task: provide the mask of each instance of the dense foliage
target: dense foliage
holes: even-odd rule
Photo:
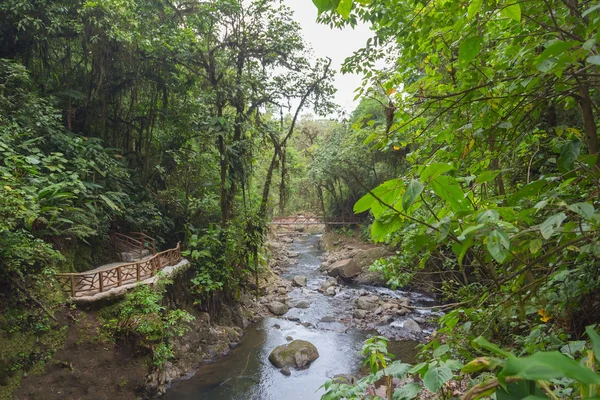
[[[53,278],[55,273],[84,271],[116,259],[108,238],[112,232],[141,231],[155,238],[163,249],[180,241],[188,248],[194,274],[189,284],[199,309],[233,297],[263,266],[261,248],[265,222],[275,199],[269,188],[278,184],[272,172],[279,169],[285,182],[285,143],[292,137],[301,112],[312,106],[319,114],[331,109],[332,72],[328,60],[311,61],[292,12],[278,1],[221,1],[173,3],[149,0],[69,1],[34,1],[8,0],[0,3],[0,283],[0,345],[0,385],[12,385],[35,363],[52,355],[52,349],[33,343],[13,347],[4,345],[20,335],[31,337],[53,330],[55,314],[65,299]],[[163,293],[141,290],[128,297],[106,326],[116,338],[136,336],[155,352],[156,365],[169,356],[169,349],[158,344],[170,335],[170,315],[162,316]],[[270,168],[260,155],[273,154]],[[275,115],[292,114],[281,123]],[[286,105],[300,103],[293,111]]]
[[[585,338],[585,325],[598,323],[599,196],[598,181],[598,66],[600,62],[597,52],[600,18],[597,4],[574,1],[492,2],[477,0],[463,2],[399,1],[315,1],[324,22],[334,26],[355,25],[359,20],[370,24],[375,34],[365,47],[346,60],[345,70],[365,73],[365,84],[358,95],[385,92],[392,121],[367,140],[382,152],[405,151],[406,166],[402,172],[371,190],[354,205],[355,213],[370,211],[375,220],[371,228],[372,239],[398,245],[399,256],[374,267],[386,274],[392,285],[403,286],[426,278],[443,299],[453,302],[454,310],[442,320],[442,328],[424,351],[430,362],[444,362],[444,353],[451,352],[463,363],[479,354],[469,350],[471,340],[482,334],[522,355],[534,354],[527,362],[507,364],[497,377],[503,385],[508,376],[541,382],[543,396],[594,397],[596,388],[578,390],[578,384],[597,384],[597,378],[584,371],[570,375],[564,370],[533,376],[519,375],[516,365],[536,368],[533,360],[561,364],[558,356],[538,352],[557,349],[595,369],[592,353],[574,353],[569,341]],[[381,71],[375,67],[378,59],[392,60],[394,66]],[[487,390],[473,391],[478,396],[492,393],[498,386],[489,382]],[[448,367],[441,379],[444,383],[454,376]],[[493,371],[502,363],[480,362]],[[589,381],[581,382],[574,375],[591,377]],[[477,382],[490,375],[477,373]],[[587,335],[595,341],[593,328]]]

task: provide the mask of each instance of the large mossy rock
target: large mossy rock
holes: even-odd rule
[[[278,368],[289,367],[293,367],[297,369],[301,369],[308,368],[312,362],[318,358],[319,354],[317,348],[310,342],[302,340],[295,340],[287,344],[279,346],[274,349],[269,356],[269,361]]]
[[[266,305],[270,312],[276,315],[282,315],[288,312],[288,306],[282,302],[274,301]]]

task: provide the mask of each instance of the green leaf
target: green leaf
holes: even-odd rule
[[[591,342],[594,355],[594,356],[599,363],[600,361],[600,335],[594,330],[592,326],[587,326],[586,328],[586,332]]]
[[[473,0],[469,6],[468,9],[468,18],[471,19],[479,12],[483,4],[483,0]]]
[[[537,254],[540,250],[542,246],[543,243],[541,239],[537,238],[530,241],[529,245],[529,249],[532,255],[533,254]]]
[[[412,367],[410,364],[403,363],[399,361],[395,361],[389,365],[383,370],[380,370],[381,376],[382,377],[385,375],[394,377],[395,378],[400,378],[406,375]]]
[[[422,182],[426,183],[449,171],[455,169],[451,164],[443,163],[432,163],[425,167],[421,173],[420,178]]]
[[[372,207],[372,204],[377,201],[376,200],[370,193],[367,193],[356,202],[353,208],[355,213],[358,214],[368,210]]]
[[[470,207],[469,203],[465,201],[464,193],[460,185],[453,177],[440,175],[431,182],[431,186],[435,194],[450,204],[454,211],[459,211]]]
[[[501,10],[501,14],[505,17],[512,19],[518,22],[522,21],[521,20],[521,9],[519,4],[518,3],[514,3],[505,7]]]
[[[547,399],[543,392],[537,387],[535,382],[531,381],[520,381],[516,382],[512,382],[506,385],[506,387],[500,387],[496,392],[496,400],[523,400],[527,399],[531,400],[538,399]],[[536,394],[543,397],[538,397],[534,396]]]
[[[542,179],[530,183],[524,186],[515,193],[509,200],[509,205],[514,205],[518,201],[523,198],[539,194],[542,189],[547,185],[547,181]]]
[[[600,384],[600,376],[596,374],[591,370],[580,365],[575,361],[558,352],[539,352],[535,353],[531,356],[522,358],[512,357],[508,359],[506,365],[501,372],[502,376],[506,377],[510,376],[517,377],[528,380],[541,380],[558,379],[566,377],[577,381],[584,384]]]
[[[548,239],[552,236],[556,229],[557,229],[561,226],[563,221],[568,217],[562,212],[551,216],[539,225],[539,229],[544,239]]]
[[[476,179],[476,183],[480,184],[488,182],[496,178],[501,172],[500,170],[488,170],[478,175]]]
[[[586,60],[588,63],[596,65],[600,65],[600,55],[591,55],[593,56],[589,56]]]
[[[488,234],[486,246],[489,252],[492,257],[499,263],[503,263],[509,255],[508,249],[510,248],[510,241],[505,231],[499,230],[493,230]]]
[[[582,143],[578,141],[569,141],[562,147],[560,155],[557,162],[562,172],[566,172],[571,170],[574,162],[580,154]]]
[[[502,349],[496,345],[487,341],[484,337],[480,336],[472,341],[472,345],[476,348],[483,348],[497,355],[508,358],[509,357],[515,357],[511,353],[507,351]]]
[[[449,346],[446,344],[440,346],[434,350],[433,354],[434,358],[437,358],[446,353],[450,350]]]
[[[318,8],[319,13],[330,10],[333,10],[337,8],[339,3],[339,0],[313,0],[313,4]]]
[[[590,219],[593,217],[595,210],[593,205],[589,203],[585,202],[578,202],[580,203],[575,203],[568,206],[566,208],[580,215],[584,218],[586,219]]]
[[[351,11],[352,5],[352,0],[340,0],[338,5],[337,7],[337,11],[343,18],[347,19],[349,16]]]
[[[441,389],[443,385],[453,377],[452,371],[448,367],[442,366],[434,366],[429,368],[427,372],[423,378],[423,383],[426,388],[432,392],[436,392]]]
[[[412,180],[408,186],[402,200],[402,206],[405,211],[410,207],[418,196],[423,192],[424,186],[420,181],[416,180]]]
[[[481,50],[482,46],[482,36],[474,36],[468,38],[461,42],[459,49],[459,63],[467,64],[474,60]]]
[[[420,393],[422,389],[420,385],[416,383],[409,383],[402,386],[396,390],[393,394],[393,400],[411,400],[415,398]]]
[[[557,41],[545,48],[544,50],[537,59],[538,65],[549,58],[552,57],[558,56],[576,46],[578,43],[573,41],[565,42],[561,41]]]

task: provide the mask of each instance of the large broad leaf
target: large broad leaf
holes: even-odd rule
[[[516,377],[527,380],[542,380],[557,379],[565,377],[572,379],[584,384],[600,384],[600,376],[596,374],[591,370],[579,364],[575,361],[558,352],[537,352],[531,356],[522,358],[512,357],[508,359],[506,365],[501,372],[502,377]]]
[[[371,226],[371,236],[374,242],[381,242],[385,240],[388,235],[398,230],[402,226],[403,222],[401,218],[396,215],[392,215],[394,216],[386,217],[381,219],[377,219]]]
[[[509,255],[510,241],[505,231],[499,230],[493,230],[488,234],[486,246],[489,252],[492,257],[499,263],[503,263]]]
[[[416,198],[420,195],[423,190],[424,186],[420,181],[416,180],[412,180],[408,186],[402,200],[402,206],[405,211],[412,205]]]
[[[385,376],[391,376],[395,378],[400,378],[406,375],[412,367],[412,365],[404,363],[400,361],[395,361],[389,365],[384,369],[377,372],[376,377],[377,380]]]
[[[533,196],[537,196],[540,192],[546,185],[548,182],[544,180],[537,180],[526,185],[520,189],[513,195],[509,198],[509,205],[513,205],[521,199],[527,197]]]
[[[431,181],[431,186],[435,194],[450,204],[453,211],[458,211],[469,208],[469,204],[465,199],[464,193],[459,183],[453,177],[441,175]]]
[[[567,51],[576,46],[579,43],[572,41],[567,42],[561,41],[557,41],[545,48],[538,58],[536,63],[540,64],[546,60],[551,57],[559,56],[566,51]]]
[[[514,20],[518,22],[522,21],[521,20],[521,9],[519,4],[515,2],[515,3],[510,4],[501,9],[501,14],[506,17]]]
[[[572,168],[574,162],[580,154],[582,143],[578,141],[569,141],[562,147],[560,156],[559,157],[557,163],[562,172],[570,171]]]
[[[589,203],[585,202],[578,202],[580,203],[575,203],[568,206],[566,207],[570,210],[580,215],[584,218],[586,219],[590,219],[593,217],[595,210],[593,205]]]
[[[443,163],[432,163],[425,167],[421,173],[420,176],[421,181],[425,183],[436,178],[437,177],[455,168],[451,164]]]
[[[432,392],[436,392],[448,381],[453,377],[452,371],[448,367],[444,366],[433,366],[435,367],[430,367],[423,378],[423,383],[426,388]]]
[[[562,212],[551,216],[539,225],[540,232],[545,239],[549,239],[553,234],[562,224],[562,222],[566,219],[566,215]]]
[[[459,63],[467,64],[474,60],[481,50],[483,40],[481,36],[474,36],[468,38],[461,42],[459,49]]]
[[[393,400],[412,400],[421,392],[422,388],[419,384],[415,383],[409,383],[402,386],[396,390],[393,394]]]
[[[379,204],[377,198],[389,205],[394,206],[399,199],[404,190],[404,182],[399,179],[394,179],[385,182],[374,189],[369,193],[365,195],[354,204],[354,213],[360,213],[372,208],[375,208],[375,204]],[[375,215],[375,211],[373,210]]]

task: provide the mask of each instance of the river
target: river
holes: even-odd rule
[[[298,254],[297,263],[283,266],[282,278],[290,279],[297,274],[307,276],[307,287],[294,289],[289,295],[291,305],[301,300],[310,302],[309,308],[292,308],[283,317],[269,317],[249,326],[241,343],[226,356],[201,366],[191,378],[175,384],[167,393],[165,399],[171,400],[318,400],[324,392],[320,387],[325,381],[339,374],[354,375],[360,371],[362,358],[360,352],[364,340],[372,333],[358,330],[348,326],[355,298],[366,291],[378,294],[385,292],[387,296],[404,295],[408,293],[380,288],[355,286],[345,287],[343,291],[334,297],[325,296],[316,290],[325,278],[319,271],[322,252],[317,245],[321,235],[308,235],[296,239],[290,249]],[[268,361],[269,353],[277,346],[288,343],[288,337],[310,341],[317,347],[320,357],[307,369],[299,371],[293,369],[291,376],[285,376]],[[389,350],[404,362],[413,362],[417,351],[417,341],[390,341]]]

